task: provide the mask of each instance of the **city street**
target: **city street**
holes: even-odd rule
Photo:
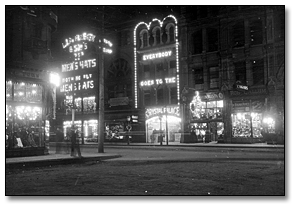
[[[285,195],[284,177],[285,179],[284,148],[236,148],[214,147],[136,146],[105,146],[105,153],[118,154],[122,157],[100,161],[89,161],[78,164],[52,165],[14,169],[6,169],[6,195],[167,195],[171,196],[178,195]],[[97,146],[86,146],[81,149],[84,153],[97,152]]]

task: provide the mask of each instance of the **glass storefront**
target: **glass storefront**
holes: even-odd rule
[[[169,143],[175,142],[179,143],[180,141],[181,135],[180,130],[181,132],[181,120],[179,117],[162,115],[163,116],[155,116],[146,121],[146,142],[149,143],[160,143],[159,138],[161,136],[163,140],[164,143],[168,140]]]
[[[123,140],[124,138],[124,134],[125,130],[124,123],[122,122],[107,122],[105,125],[105,139],[109,141]]]
[[[33,83],[18,82],[6,81],[6,148],[10,149],[24,147],[39,147],[44,145],[45,126],[43,125],[42,112],[42,98],[43,86]]]
[[[83,129],[84,143],[97,143],[98,141],[98,120],[85,120],[83,124]]]
[[[260,113],[240,112],[242,113],[233,113],[232,116],[232,136],[235,137],[247,138],[249,137],[258,138],[262,138],[262,136],[261,132],[263,128],[262,127],[262,114]]]
[[[74,125],[77,130],[78,128],[79,134],[78,132],[80,140],[83,136],[83,140],[85,144],[93,143],[97,143],[98,141],[98,120],[93,119],[91,120],[87,120],[81,121],[83,120],[78,120],[74,121]],[[64,121],[63,124],[63,128],[64,136],[67,141],[68,138],[68,132],[69,134],[72,126],[72,121]]]

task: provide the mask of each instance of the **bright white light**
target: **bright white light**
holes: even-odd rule
[[[57,88],[60,84],[60,78],[58,74],[56,73],[50,73],[50,83],[54,84]]]

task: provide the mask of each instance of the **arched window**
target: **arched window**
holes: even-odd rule
[[[171,26],[169,29],[169,35],[170,39],[169,37],[170,42],[174,42],[175,38],[174,30],[174,26]]]
[[[147,47],[148,45],[148,36],[147,32],[144,32],[142,36],[143,38],[143,47]]]
[[[155,41],[156,45],[159,45],[161,41],[160,35],[161,37],[161,33],[160,29],[157,29],[155,33]]]
[[[169,23],[168,25],[167,23],[165,30],[166,28],[166,33],[168,37],[167,38],[167,43],[172,42],[176,41],[175,40],[175,27],[173,23]]]

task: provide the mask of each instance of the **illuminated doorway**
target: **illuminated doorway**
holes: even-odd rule
[[[165,144],[168,140],[168,143],[179,143],[180,141],[181,133],[181,118],[173,116],[168,115],[166,119],[166,115],[158,115],[160,116],[155,116],[151,118],[146,121],[146,142],[149,143],[160,143],[159,139],[159,135],[163,137],[163,141]]]

